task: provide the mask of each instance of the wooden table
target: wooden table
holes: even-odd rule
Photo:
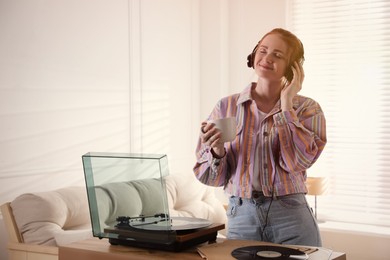
[[[152,250],[126,246],[114,245],[110,245],[107,239],[102,239],[94,238],[74,243],[66,246],[59,247],[59,260],[76,260],[80,259],[87,260],[104,260],[141,259],[149,260],[160,259],[174,259],[203,260],[197,252],[196,248],[190,249],[179,253],[166,251]]]
[[[197,248],[193,248],[180,252],[174,252],[154,250],[123,246],[110,245],[107,239],[102,239],[94,238],[59,247],[59,260],[74,260],[78,259],[89,260],[111,260],[138,259],[142,260],[161,259],[175,259],[202,260],[201,254],[199,253]],[[232,240],[218,239],[217,243],[211,244],[203,244],[198,246],[200,252],[204,254],[208,260],[233,259],[230,254],[232,250],[238,247],[256,245],[264,245],[264,243],[256,241]],[[309,260],[316,260],[327,259],[330,254],[332,255],[330,259],[335,260],[346,260],[346,255],[343,253],[333,252],[320,248],[318,250],[310,254]]]

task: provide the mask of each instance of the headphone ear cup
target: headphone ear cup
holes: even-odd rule
[[[252,58],[253,54],[254,53],[252,53],[248,55],[247,58],[247,66],[250,68],[254,67],[253,66],[253,56]]]
[[[258,43],[254,48],[252,52],[253,53],[250,53],[247,57],[247,66],[250,68],[254,68],[254,61],[255,55],[258,47]]]

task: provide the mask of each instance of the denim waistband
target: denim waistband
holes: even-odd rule
[[[251,199],[258,200],[271,199],[273,197],[273,199],[276,199],[290,196],[299,195],[306,195],[303,193],[297,193],[284,195],[278,196],[277,197],[274,193],[274,196],[267,196],[266,197],[262,191],[253,190],[252,193]]]

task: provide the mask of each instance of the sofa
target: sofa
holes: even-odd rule
[[[2,205],[1,209],[5,225],[8,232],[8,243],[7,247],[10,260],[23,259],[33,260],[38,259],[44,259],[51,260],[58,259],[58,247],[64,245],[93,237],[86,188],[82,187],[65,187],[57,190],[23,194],[11,201]],[[226,212],[222,203],[215,195],[215,189],[199,183],[191,173],[187,175],[172,175],[165,177],[169,212],[171,216],[193,217],[207,219],[215,223],[226,223]],[[95,188],[98,205],[102,207],[99,212],[102,227],[112,225],[118,215],[136,215],[147,214],[150,207],[162,204],[156,197],[151,200],[149,195],[155,194],[153,189],[161,187],[160,182],[156,183],[150,180],[146,182],[135,182],[106,184]],[[148,203],[141,200],[149,197]]]

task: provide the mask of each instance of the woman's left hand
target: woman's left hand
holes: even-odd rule
[[[214,123],[204,122],[202,122],[200,139],[202,143],[204,143],[212,148],[212,152],[214,156],[218,158],[222,158],[225,154],[224,144],[221,140],[221,133],[220,129],[216,128]]]
[[[294,62],[293,66],[292,67],[293,74],[293,78],[291,82],[287,82],[283,87],[281,91],[281,105],[282,111],[287,111],[292,109],[293,107],[293,101],[292,101],[295,95],[302,89],[302,85],[304,78],[304,71],[302,65],[298,62]]]

